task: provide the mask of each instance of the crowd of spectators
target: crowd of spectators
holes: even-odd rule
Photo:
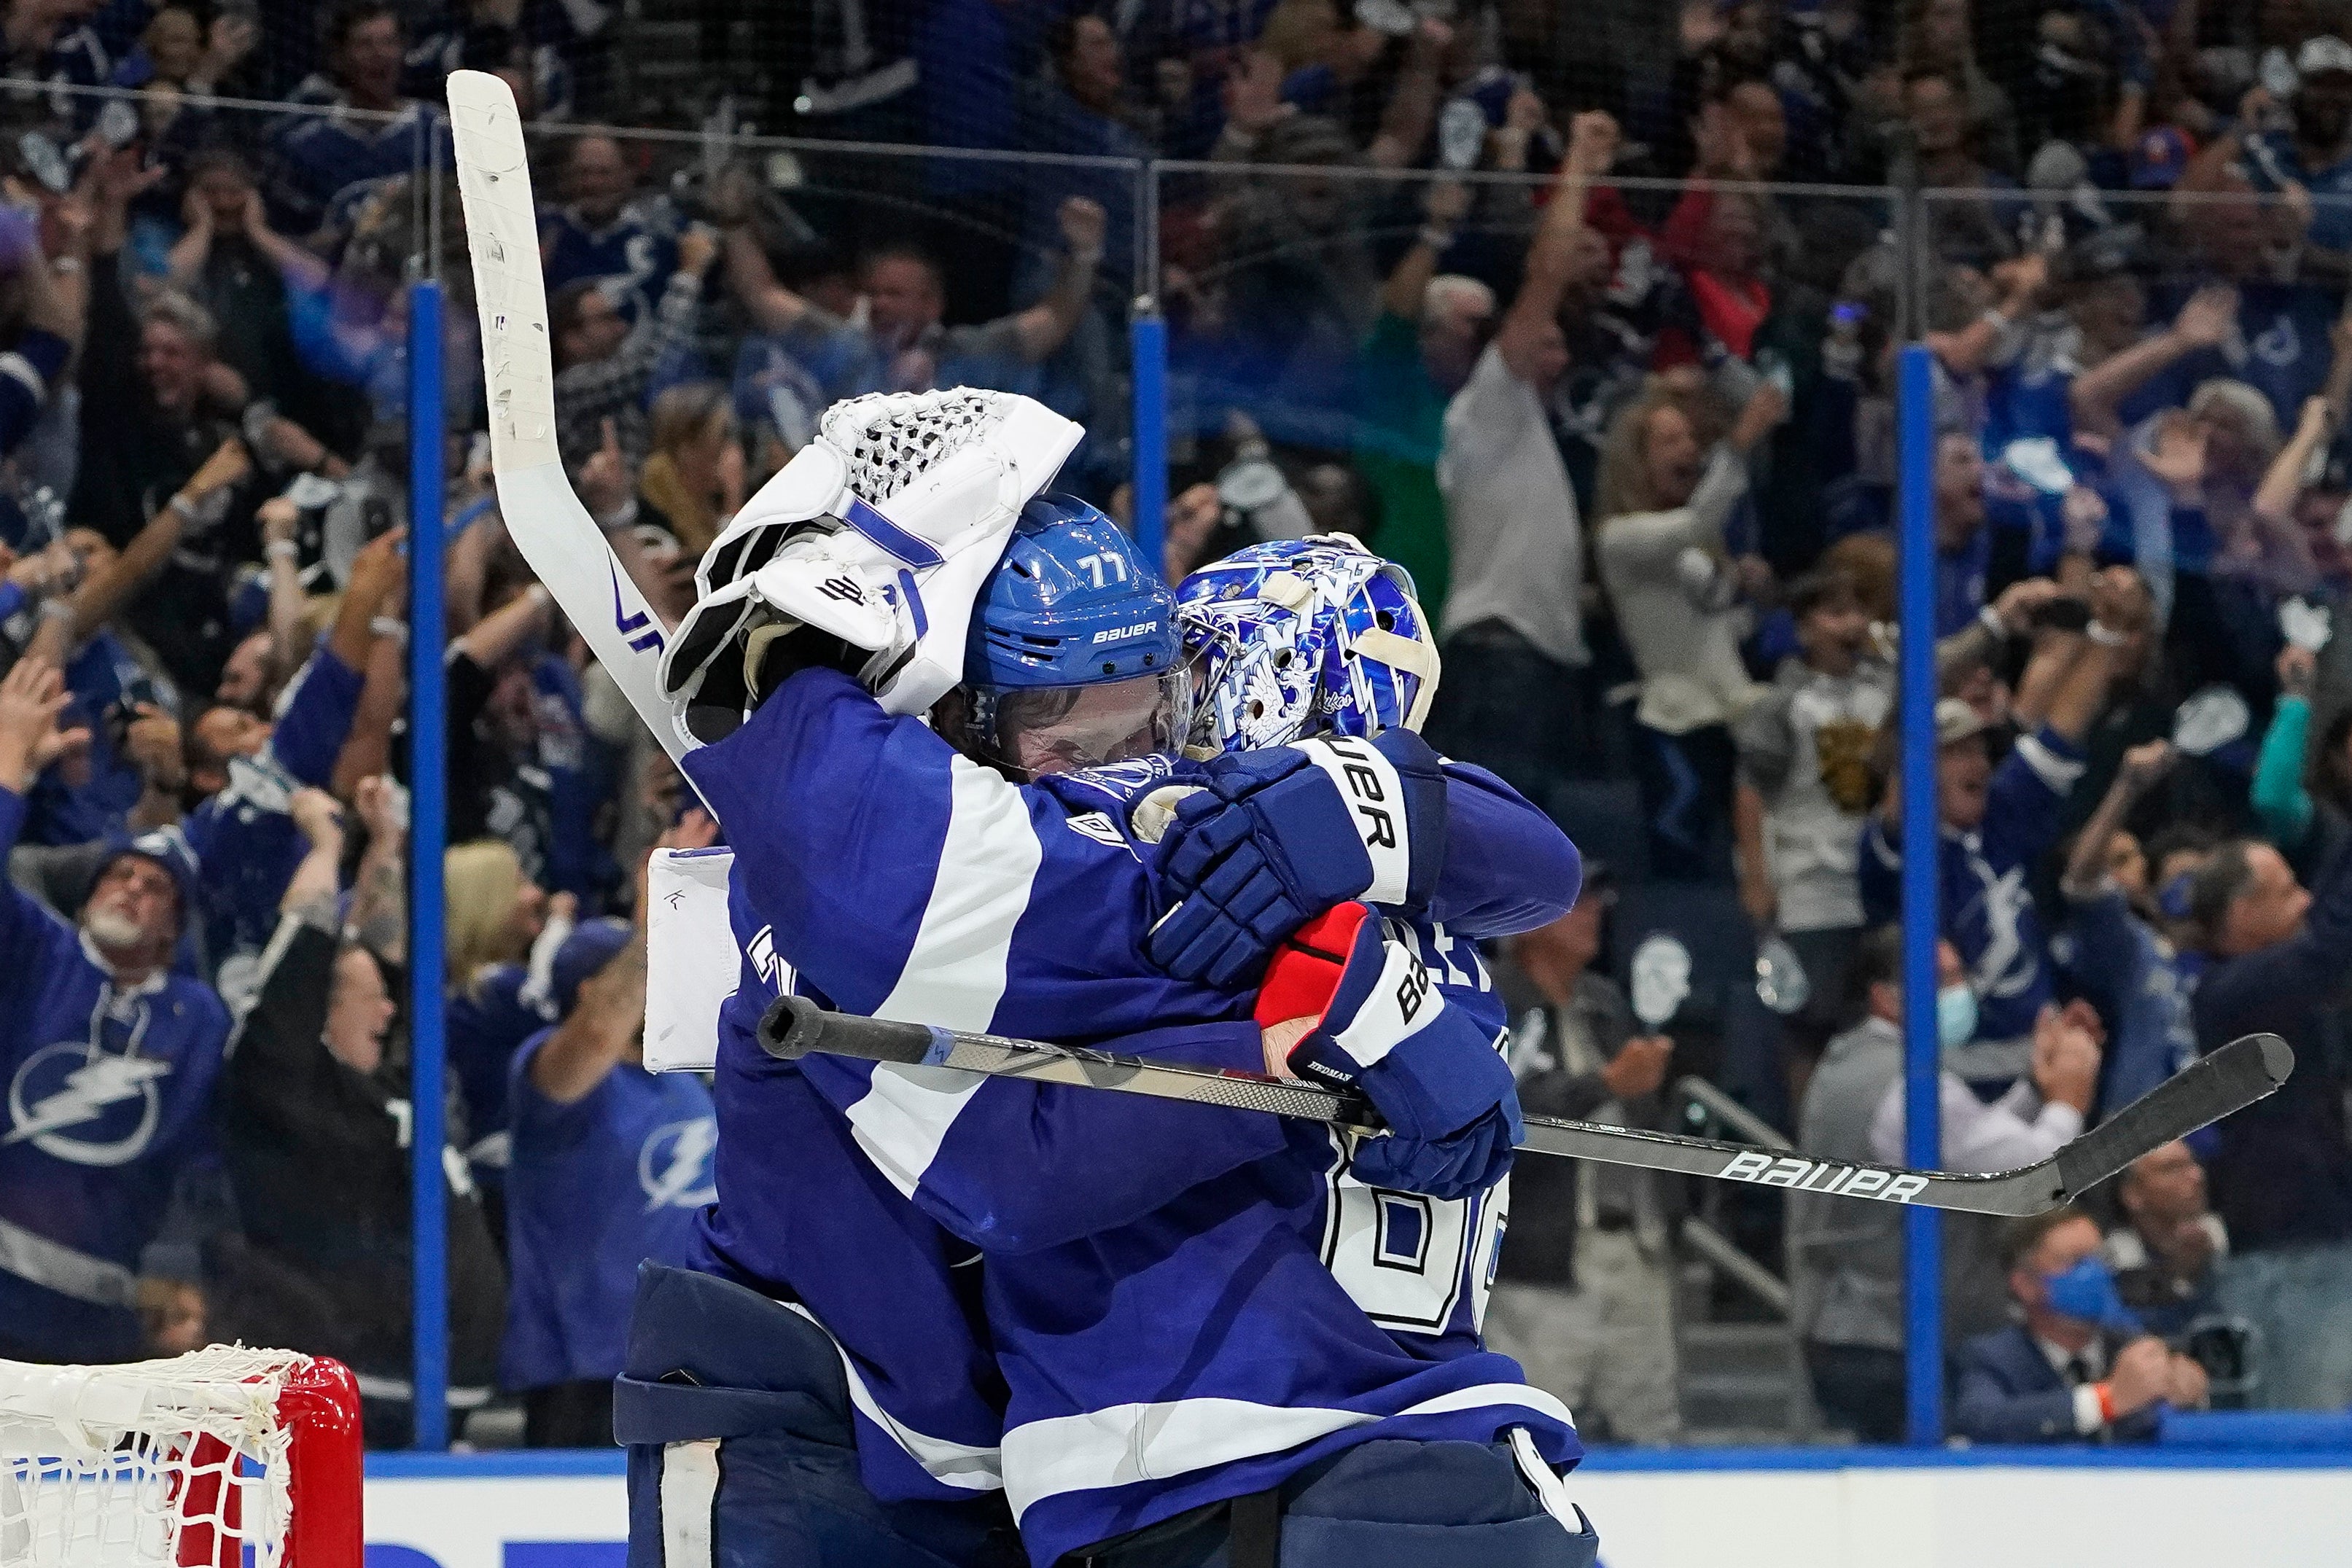
[[[9,7],[0,215],[1,819],[12,851],[0,999],[0,1354],[99,1360],[234,1338],[337,1354],[361,1371],[373,1437],[397,1441],[407,1422],[406,640],[447,647],[451,1358],[458,1408],[519,1395],[531,1441],[598,1441],[633,1261],[670,1253],[709,1189],[712,1121],[698,1083],[639,1066],[646,853],[713,831],[511,545],[488,481],[480,371],[438,78],[462,64],[505,74],[534,129],[560,444],[579,492],[664,620],[684,613],[699,553],[842,396],[965,383],[1036,394],[1090,426],[1064,482],[1128,517],[1127,311],[1150,294],[1170,324],[1169,578],[1255,538],[1348,530],[1410,568],[1444,640],[1433,740],[1498,771],[1566,825],[1597,870],[1579,910],[1497,955],[1530,1109],[1663,1126],[1697,1073],[1816,1156],[1892,1161],[1901,1151],[1893,401],[1896,346],[1916,334],[1934,356],[1938,768],[1939,862],[1945,1163],[1989,1170],[2035,1159],[2231,1037],[2273,1029],[2300,1055],[2286,1090],[2213,1133],[2149,1155],[2095,1204],[2009,1233],[1955,1224],[1948,1253],[1955,1431],[1993,1441],[2145,1437],[2159,1405],[2352,1405],[2352,1161],[2337,1034],[2352,950],[2352,667],[2329,632],[2351,590],[2352,8],[2095,0],[2000,6],[2000,40],[1967,2],[1566,6],[1451,0],[1085,5],[824,0],[794,131],[927,143],[966,156],[737,149],[581,127],[616,99],[602,6],[482,0],[435,13],[362,0],[323,17],[118,0]],[[1566,1169],[1525,1172],[1489,1328],[1601,1435],[1675,1437],[1678,1182]],[[1891,1438],[1904,1427],[1896,1211],[1804,1197],[1731,1216],[1743,1241],[1790,1278],[1815,1399],[1832,1428]],[[409,626],[406,282],[432,256],[449,282],[446,624]],[[1664,1009],[1648,1007],[1636,948],[1661,933],[1687,944]]]

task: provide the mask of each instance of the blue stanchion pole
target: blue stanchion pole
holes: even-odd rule
[[[445,462],[442,287],[428,278],[409,287],[410,563],[409,643],[411,815],[410,958],[415,1446],[421,1449],[446,1448],[448,1370],[445,1096],[444,855],[446,841],[446,737],[443,586]]]
[[[1898,378],[1898,428],[1902,889],[1906,1136],[1905,1163],[1920,1169],[1940,1166],[1939,1057],[1936,1016],[1939,843],[1936,730],[1936,554],[1933,517],[1935,448],[1933,364],[1930,350],[1916,343],[1901,350]],[[1906,1208],[1905,1301],[1908,1438],[1914,1445],[1939,1445],[1943,1436],[1941,1216],[1931,1208]]]
[[[1133,486],[1133,534],[1145,559],[1158,569],[1164,558],[1164,523],[1167,497],[1167,335],[1165,319],[1155,312],[1138,313],[1129,325],[1132,371]]]

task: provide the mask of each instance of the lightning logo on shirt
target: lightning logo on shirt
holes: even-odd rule
[[[92,1054],[87,1041],[64,1041],[46,1048],[26,1060],[11,1082],[7,1103],[12,1128],[0,1138],[0,1147],[27,1141],[53,1157],[92,1167],[124,1165],[144,1154],[160,1121],[161,1101],[157,1084],[173,1071],[168,1061],[133,1056]],[[88,1128],[83,1136],[68,1136],[66,1129]]]
[[[710,1166],[717,1141],[715,1118],[707,1116],[667,1124],[656,1130],[642,1147],[638,1166],[638,1180],[648,1199],[645,1212],[650,1213],[667,1207],[695,1208],[717,1200],[715,1180]]]

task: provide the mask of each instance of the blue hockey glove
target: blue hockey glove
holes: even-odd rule
[[[1350,1173],[1369,1185],[1456,1199],[1492,1186],[1508,1170],[1522,1128],[1512,1073],[1488,1031],[1461,1009],[1449,1008],[1409,944],[1388,936],[1380,916],[1360,902],[1332,908],[1286,941],[1272,959],[1254,1016],[1276,1040],[1307,1024],[1286,1058],[1292,1071],[1303,1079],[1360,1091],[1390,1127],[1390,1134],[1360,1142]]]
[[[1345,900],[1356,899],[1412,912],[1425,904],[1444,861],[1446,821],[1445,783],[1439,758],[1416,735],[1400,728],[1373,740],[1326,736],[1283,747],[1227,755],[1209,762],[1204,786],[1183,800],[1161,840],[1157,869],[1160,896],[1171,906],[1146,937],[1146,956],[1173,977],[1226,988],[1246,984],[1259,974],[1274,947],[1307,920]]]

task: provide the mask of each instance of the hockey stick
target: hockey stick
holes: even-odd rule
[[[2004,1173],[1971,1174],[1819,1162],[1735,1144],[1544,1116],[1527,1115],[1520,1150],[1654,1170],[1993,1216],[2029,1216],[2072,1200],[2144,1155],[2268,1096],[2286,1079],[2294,1065],[2291,1048],[2275,1034],[2254,1034],[2239,1039],[2198,1061],[2041,1162]],[[813,1051],[906,1066],[942,1067],[1290,1116],[1365,1134],[1380,1133],[1379,1117],[1360,1097],[1311,1083],[829,1012],[809,998],[787,996],[768,1009],[757,1034],[769,1055],[792,1061]]]
[[[664,629],[570,484],[557,445],[548,313],[527,148],[511,90],[504,80],[483,71],[451,72],[447,88],[458,180],[477,291],[495,476],[501,513],[509,535],[531,568],[674,761],[695,747],[677,727],[657,679]]]

